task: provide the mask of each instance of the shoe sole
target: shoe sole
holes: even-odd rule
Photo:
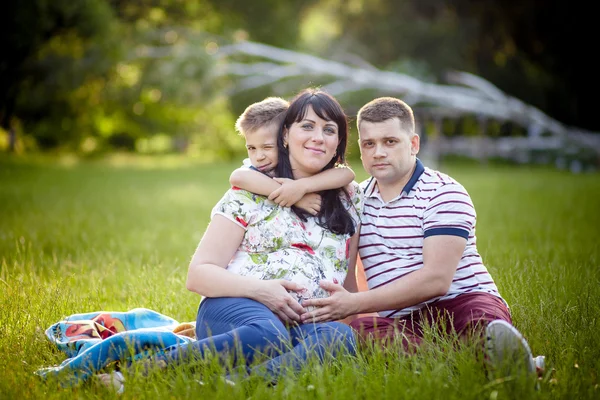
[[[533,374],[536,370],[536,368],[531,350],[527,342],[523,336],[514,326],[503,320],[496,320],[489,323],[486,329],[486,349],[492,365],[497,367],[514,368],[515,364],[519,365],[521,363],[526,366],[528,374]]]

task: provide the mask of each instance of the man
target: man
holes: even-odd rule
[[[452,330],[464,336],[486,329],[488,354],[494,363],[509,360],[522,362],[530,373],[535,369],[530,350],[522,335],[512,326],[510,313],[476,248],[475,229],[476,213],[470,197],[464,187],[448,176],[423,166],[417,156],[420,144],[411,107],[396,98],[383,97],[373,100],[360,109],[357,122],[362,163],[371,176],[361,185],[364,192],[365,202],[361,228],[359,251],[369,288],[366,292],[349,293],[339,285],[323,281],[322,287],[331,292],[331,297],[305,301],[303,306],[318,306],[316,310],[303,315],[303,319],[319,321],[340,319],[355,314],[377,312],[377,317],[360,317],[350,324],[364,337],[384,342],[394,338],[400,339],[408,352],[422,341],[422,323],[436,324],[448,332]]]

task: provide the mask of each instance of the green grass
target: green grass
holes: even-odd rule
[[[41,367],[60,363],[65,358],[45,338],[42,331],[55,322],[73,313],[103,310],[125,311],[137,307],[148,307],[183,322],[194,320],[199,298],[184,289],[187,264],[209,220],[210,210],[228,186],[228,175],[238,164],[201,165],[175,159],[163,161],[117,159],[118,164],[99,161],[80,163],[71,161],[4,159],[0,161],[0,398],[104,398],[112,394],[93,383],[74,389],[59,389],[55,382],[44,383],[32,373]],[[600,326],[600,175],[574,175],[550,169],[450,164],[444,168],[470,191],[478,212],[478,246],[505,299],[510,304],[516,326],[525,334],[535,354],[545,354],[549,372],[536,392],[530,383],[510,380],[489,381],[482,366],[481,355],[474,346],[454,346],[450,342],[427,344],[412,357],[400,355],[396,348],[385,352],[363,350],[357,359],[341,358],[324,366],[312,365],[296,377],[290,376],[273,388],[256,379],[234,388],[209,379],[220,372],[213,362],[200,363],[195,370],[185,367],[146,378],[130,375],[123,398],[304,398],[308,399],[391,398],[491,399],[516,398],[600,398]],[[352,163],[360,179],[365,177],[359,162]],[[201,387],[195,380],[203,379],[209,383]],[[428,343],[437,335],[428,335]]]

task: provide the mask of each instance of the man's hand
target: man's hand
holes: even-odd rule
[[[308,191],[303,181],[301,180],[294,180],[286,178],[272,178],[282,186],[271,193],[268,198],[272,201],[283,207],[290,207],[298,202]]]
[[[317,307],[309,312],[305,312],[301,317],[303,323],[310,322],[324,322],[340,320],[350,315],[358,313],[358,308],[355,302],[356,295],[351,293],[344,289],[341,285],[326,281],[320,281],[319,286],[330,293],[330,296],[326,298],[304,300],[302,304],[305,308],[312,307]]]
[[[300,208],[306,211],[311,215],[316,216],[319,212],[321,208],[321,202],[322,200],[320,195],[315,193],[308,193],[303,196],[295,205]]]
[[[300,285],[283,279],[269,280],[261,281],[258,291],[251,298],[265,305],[279,317],[284,323],[301,322],[300,316],[306,311],[288,291],[301,292],[307,290]]]

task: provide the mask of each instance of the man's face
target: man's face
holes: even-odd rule
[[[399,119],[393,118],[377,123],[362,121],[359,127],[359,141],[362,163],[366,171],[380,183],[389,185],[408,181],[416,160],[416,156],[419,150],[419,136],[401,129]]]
[[[246,139],[246,146],[251,163],[256,168],[267,173],[273,170],[278,165],[278,158],[277,141],[278,127],[274,124],[268,124],[270,125],[263,126],[245,135]]]

